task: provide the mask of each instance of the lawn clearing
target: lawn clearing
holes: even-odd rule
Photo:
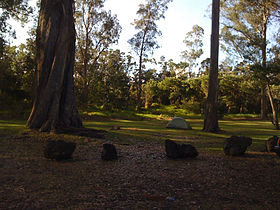
[[[202,132],[203,121],[199,119],[188,119],[194,130],[179,130],[165,129],[166,120],[140,120],[109,119],[100,121],[85,121],[84,126],[91,128],[107,130],[106,140],[65,135],[61,135],[31,132],[24,128],[24,121],[0,120],[0,209],[121,209],[215,209],[277,209],[279,205],[280,189],[280,158],[274,154],[264,153],[264,140],[273,135],[279,135],[270,122],[251,120],[224,120],[219,122],[223,131],[219,134],[214,134]],[[43,157],[43,147],[47,140],[60,139],[77,142],[77,148],[74,154],[73,161],[58,162],[47,160]],[[198,149],[199,157],[193,160],[170,160],[165,157],[164,144],[164,139],[170,139],[194,145]],[[224,138],[232,135],[243,135],[253,138],[253,142],[244,157],[228,157],[224,155],[222,149]],[[110,142],[115,144],[118,151],[119,160],[111,162],[103,162],[100,157],[103,142]],[[121,130],[111,130],[112,126],[120,126]]]

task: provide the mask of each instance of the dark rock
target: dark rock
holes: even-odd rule
[[[165,143],[166,156],[169,158],[173,159],[184,158],[194,158],[198,156],[198,152],[197,152],[196,148],[189,144],[181,144],[183,145],[178,144],[175,142],[171,140],[166,140]]]
[[[102,160],[116,160],[118,159],[117,154],[117,152],[115,146],[112,144],[103,144],[103,148],[101,156]]]
[[[244,136],[239,137],[235,136],[231,136],[231,137],[226,139],[224,146],[224,153],[227,155],[234,156],[238,156],[243,155],[246,151],[247,147],[251,145],[252,143],[252,139],[248,137],[242,137]]]
[[[44,156],[49,159],[62,160],[72,159],[72,155],[76,147],[76,143],[70,142],[66,142],[62,140],[57,140],[59,141],[49,141],[45,147],[44,150]]]
[[[180,154],[180,145],[179,145],[173,141],[171,140],[166,140],[165,142],[165,146],[166,154],[168,158],[175,159],[179,158]]]
[[[180,147],[180,157],[183,158],[194,158],[198,156],[198,153],[195,147],[190,144],[182,144]]]
[[[275,146],[277,146],[278,142],[278,138],[279,140],[278,136],[274,136],[270,138],[266,141],[266,148],[267,152],[276,152],[275,150]]]

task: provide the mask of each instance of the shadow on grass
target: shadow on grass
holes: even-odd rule
[[[187,120],[191,125],[193,129],[191,130],[182,130],[166,129],[167,120],[161,120],[151,119],[147,120],[119,119],[110,118],[110,119],[84,121],[84,126],[90,129],[105,130],[109,132],[105,136],[106,140],[119,143],[132,144],[139,142],[155,142],[162,143],[164,140],[169,139],[181,142],[190,143],[203,150],[214,151],[221,151],[225,139],[233,135],[251,137],[253,140],[253,144],[248,148],[249,150],[263,152],[265,148],[264,141],[270,137],[278,134],[270,122],[251,120],[223,120],[219,121],[220,127],[224,132],[218,133],[207,133],[202,131],[203,123],[203,119],[191,119]],[[18,135],[29,130],[25,126],[25,121],[13,120],[0,120],[0,136],[14,135]],[[120,130],[110,130],[115,126],[120,127]],[[51,138],[55,138],[53,135]]]

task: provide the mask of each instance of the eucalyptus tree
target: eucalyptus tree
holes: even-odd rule
[[[157,25],[156,22],[165,17],[164,13],[168,9],[167,4],[173,0],[146,0],[146,4],[140,4],[137,12],[138,18],[134,20],[133,24],[138,32],[131,38],[128,42],[139,57],[138,67],[137,72],[137,109],[139,109],[141,105],[142,82],[143,76],[143,67],[144,59],[147,59],[149,53],[152,54],[154,49],[160,48],[156,38],[162,34]]]
[[[102,9],[104,5],[105,0],[76,0],[76,12],[75,16],[76,20],[77,42],[76,64],[75,69],[75,78],[79,83],[83,84],[79,86],[82,88],[82,100],[83,104],[87,106],[88,103],[89,89],[93,79],[93,75],[98,68],[98,60],[100,56],[109,46],[118,42],[119,36],[121,31],[121,27],[117,18],[116,15],[112,15],[110,11],[106,11]]]
[[[182,58],[186,60],[187,63],[188,61],[188,69],[189,77],[190,77],[192,72],[197,65],[196,61],[203,53],[203,48],[202,50],[203,45],[204,29],[201,27],[197,25],[195,25],[192,27],[192,31],[187,32],[185,38],[183,42],[185,43],[187,49],[186,50],[182,52]]]
[[[270,25],[271,27],[274,20],[279,18],[280,1],[278,0],[229,0],[222,0],[222,11],[223,23],[222,34],[223,40],[227,43],[226,50],[232,55],[238,55],[241,59],[245,60],[250,64],[260,63],[264,72],[266,72],[268,46],[269,42],[268,37],[268,29]],[[263,79],[264,82],[261,89],[262,94],[261,101],[261,118],[267,118],[266,99],[266,91],[267,85]]]
[[[36,39],[36,46],[37,50],[36,63],[37,66],[35,74],[35,93],[32,111],[27,122],[29,128],[41,131],[57,131],[61,129],[74,127],[78,128],[82,127],[82,122],[79,116],[75,100],[73,76],[75,48],[75,31],[73,10],[74,0],[41,0],[39,18]]]
[[[208,93],[207,99],[204,111],[204,125],[203,130],[207,132],[217,132],[221,129],[219,129],[218,120],[218,64],[219,42],[219,28],[220,6],[220,0],[213,0],[212,3],[212,26],[211,43],[210,66],[209,78]]]

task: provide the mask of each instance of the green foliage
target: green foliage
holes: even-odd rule
[[[0,100],[0,106],[2,110],[7,109],[26,109],[31,104],[32,90],[32,82],[35,69],[35,54],[32,49],[32,43],[30,42],[26,45],[22,45],[18,47],[12,47],[6,46],[3,55],[1,60],[0,58]]]
[[[202,40],[204,35],[204,29],[201,27],[197,25],[195,25],[192,27],[192,31],[188,32],[183,42],[185,43],[187,49],[186,50],[182,52],[182,58],[183,58],[189,63],[188,70],[189,73],[192,72],[197,65],[196,61],[203,53],[203,49],[202,51],[203,44]]]
[[[225,113],[259,113],[259,107],[260,95],[257,93],[260,93],[260,88],[254,81],[247,77],[243,75],[237,75],[229,74],[224,76],[220,78],[220,102],[223,107]]]
[[[164,14],[167,9],[167,4],[172,0],[147,0],[145,4],[140,4],[138,9],[137,14],[140,18],[135,20],[133,24],[138,32],[128,41],[129,43],[132,47],[135,52],[139,55],[147,56],[146,52],[152,51],[154,49],[159,47],[157,41],[156,42],[156,37],[161,35],[161,31],[158,28],[156,21],[160,20],[160,19],[164,18]]]
[[[77,48],[75,70],[75,81],[78,85],[80,97],[80,103],[87,107],[90,99],[90,89],[95,83],[94,79],[100,76],[102,62],[100,64],[100,57],[107,53],[109,46],[118,42],[119,36],[121,31],[121,27],[116,16],[117,15],[112,15],[110,11],[106,11],[102,9],[104,5],[104,0],[96,0],[92,1],[86,0],[77,0],[76,3],[77,12],[75,13],[76,19],[77,43]],[[122,65],[115,63],[117,61],[111,61],[117,65]],[[110,59],[110,55],[106,58]],[[99,94],[103,94],[103,92]]]
[[[27,22],[28,17],[32,12],[32,8],[28,6],[28,0],[1,0],[0,3],[0,56],[1,58],[4,48],[4,47],[7,41],[8,37],[13,37],[14,39],[16,35],[15,33],[12,29],[12,27],[7,21],[11,18],[13,18],[17,20],[20,20],[22,23]]]
[[[280,6],[280,2],[277,0],[263,0],[259,1],[243,0],[224,0],[221,4],[221,13],[223,26],[221,30],[222,38],[227,45],[222,48],[231,56],[236,56],[239,58],[245,59],[247,62],[257,63],[262,61],[263,56],[266,56],[266,52],[264,52],[264,48],[266,48],[268,43],[267,40],[268,40],[267,31],[269,26],[273,26],[270,23],[276,18],[278,18],[277,14],[279,10]]]
[[[130,94],[129,93],[130,86],[129,85],[129,78],[127,70],[127,65],[131,65],[125,62],[127,58],[119,50],[104,51],[99,57],[97,62],[98,68],[93,70],[90,80],[92,81],[89,85],[89,93],[88,97],[90,105],[101,106],[106,110],[121,109],[127,108]],[[83,92],[84,88],[83,83],[76,79],[76,86],[78,101],[83,105],[81,102],[83,102]]]

